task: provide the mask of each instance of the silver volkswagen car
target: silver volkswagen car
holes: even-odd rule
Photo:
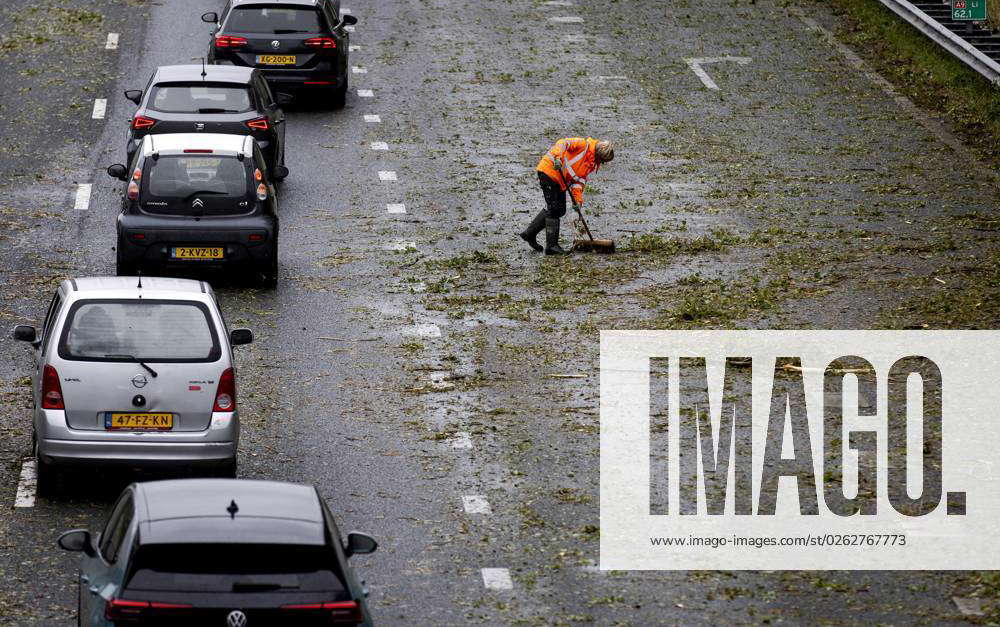
[[[147,277],[104,277],[63,280],[50,303],[41,331],[26,325],[16,326],[13,338],[33,344],[36,366],[33,378],[34,440],[39,494],[52,493],[61,470],[74,465],[175,466],[199,466],[213,474],[235,476],[239,430],[232,346],[252,342],[252,333],[245,328],[228,332],[214,293],[207,283],[193,280]]]

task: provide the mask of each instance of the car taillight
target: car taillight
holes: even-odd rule
[[[293,611],[302,611],[321,612],[327,615],[333,623],[348,624],[357,624],[363,622],[364,618],[362,610],[357,601],[349,601],[303,604],[285,605],[281,607],[282,610]]]
[[[149,129],[157,123],[157,120],[152,118],[140,115],[136,115],[132,120],[131,125],[132,130],[142,130]]]
[[[165,611],[189,609],[193,607],[188,604],[179,604],[158,602],[140,601],[113,598],[107,601],[105,607],[105,618],[109,620],[132,620],[143,616],[149,613],[158,613],[157,610]]]
[[[269,130],[270,125],[268,120],[265,116],[260,118],[254,119],[246,122],[246,126],[253,130],[265,131]]]
[[[131,181],[127,188],[127,196],[129,200],[137,200],[139,196],[139,187],[136,181]]]
[[[258,200],[263,201],[267,199],[267,189],[265,183],[260,183],[257,188],[257,196]]]
[[[261,242],[265,240],[265,234],[261,233],[251,233],[248,238],[250,242]]]
[[[145,241],[146,237],[147,236],[143,233],[131,233],[129,236],[130,239],[134,241],[138,241],[140,242]]]
[[[220,35],[215,38],[215,44],[216,48],[235,48],[245,46],[248,42],[246,38],[226,35]]]
[[[304,42],[306,46],[317,49],[336,49],[337,47],[336,41],[328,37],[307,38]]]
[[[43,409],[53,409],[60,410],[65,409],[63,396],[59,379],[59,375],[54,367],[50,365],[45,365],[43,371],[41,396]]]
[[[236,397],[235,374],[233,368],[229,368],[224,371],[220,377],[216,396],[213,411],[218,412],[233,412],[236,408]]]

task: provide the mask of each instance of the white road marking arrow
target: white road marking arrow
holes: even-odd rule
[[[702,65],[706,64],[724,62],[726,61],[738,63],[740,65],[746,65],[750,63],[752,59],[748,57],[743,57],[727,56],[725,57],[687,58],[683,59],[708,89],[718,91],[720,88],[711,78],[703,68]]]

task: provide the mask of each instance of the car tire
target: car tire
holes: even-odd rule
[[[43,498],[47,498],[57,495],[61,477],[61,473],[56,468],[49,464],[43,462],[41,458],[36,455],[36,494]]]
[[[348,80],[345,74],[345,77],[341,86],[333,91],[331,103],[332,108],[338,110],[345,107],[347,94],[349,88],[348,84]]]
[[[238,466],[236,458],[219,467],[214,474],[216,478],[235,479],[237,476]]]
[[[120,240],[116,249],[116,276],[131,276],[136,274],[136,268],[131,264],[126,263],[122,258],[121,253],[121,243]]]
[[[275,289],[278,283],[279,273],[277,251],[277,243],[276,241],[272,258],[268,265],[267,270],[262,273],[261,286],[267,289]]]

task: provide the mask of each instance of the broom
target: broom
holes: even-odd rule
[[[604,254],[613,254],[615,251],[615,245],[614,240],[606,239],[595,239],[592,234],[587,224],[583,215],[579,204],[574,203],[574,207],[589,239],[575,239],[571,250],[575,251],[592,252]]]

